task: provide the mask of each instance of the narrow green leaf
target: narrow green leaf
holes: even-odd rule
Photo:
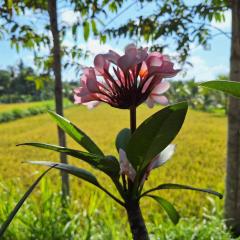
[[[103,191],[113,199],[119,204],[123,206],[124,206],[124,203],[112,194],[105,188],[101,185],[99,183],[96,177],[91,173],[90,172],[80,168],[78,168],[72,165],[61,163],[50,162],[44,161],[29,161],[29,163],[38,165],[49,166],[66,172],[77,177],[86,181],[94,185]]]
[[[4,236],[3,235],[7,229],[9,225],[12,221],[15,216],[25,201],[29,196],[32,192],[36,186],[43,177],[45,175],[55,166],[53,165],[48,169],[41,175],[38,178],[30,187],[17,204],[13,210],[10,214],[7,219],[3,224],[0,229],[0,238]]]
[[[88,22],[84,22],[83,26],[84,34],[84,40],[87,41],[89,37],[90,31],[90,27]]]
[[[49,112],[49,113],[56,122],[60,128],[61,128],[71,137],[78,143],[83,147],[90,152],[95,154],[104,156],[103,152],[101,150],[83,131],[78,128],[72,123],[70,121],[54,112],[50,111]]]
[[[93,19],[91,20],[92,30],[95,35],[99,34],[98,33],[98,32],[95,20]]]
[[[100,42],[101,44],[105,44],[107,39],[106,35],[100,35]]]
[[[175,189],[190,190],[202,192],[211,194],[216,196],[220,198],[221,200],[223,197],[223,195],[217,192],[210,189],[206,189],[198,188],[190,186],[180,184],[166,183],[167,184],[162,184],[158,186],[155,188],[149,190],[142,194],[141,196],[143,196],[151,192],[159,190],[170,189]]]
[[[166,212],[171,220],[175,225],[179,222],[180,216],[176,209],[175,208],[171,203],[164,199],[158,196],[150,195],[145,195],[149,197],[150,197],[160,204],[161,206]]]
[[[116,179],[119,175],[120,169],[118,160],[115,157],[111,156],[101,156],[90,153],[80,151],[72,149],[54,145],[42,143],[33,142],[31,143],[23,143],[16,146],[25,145],[41,148],[59,152],[69,155],[82,160],[86,162],[92,166],[104,172],[110,176],[112,177],[116,177]]]
[[[136,130],[132,136],[127,146],[126,151],[129,160],[133,166],[137,171],[144,169],[153,158],[159,153],[167,147],[176,136],[180,130],[184,121],[187,112],[188,106],[187,102],[184,102],[173,105],[171,105],[161,110],[154,114],[143,122]]]
[[[219,81],[215,80],[217,81],[210,81],[202,83],[199,85],[201,86],[212,89],[224,92],[225,93],[232,95],[239,98],[240,96],[240,82],[228,81]]]
[[[84,180],[98,187],[100,186],[98,182],[96,177],[91,173],[83,169],[75,167],[75,166],[67,164],[61,163],[52,162],[42,161],[28,161],[28,163],[39,165],[46,166],[62,170],[68,173]]]
[[[120,148],[124,150],[125,152],[126,148],[127,144],[128,144],[131,137],[131,133],[130,129],[126,128],[125,128],[121,130],[118,134],[116,138],[115,145],[116,145],[116,149],[119,151]]]

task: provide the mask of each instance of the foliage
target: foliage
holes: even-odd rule
[[[44,77],[45,81],[42,81],[42,87],[40,87],[39,77],[34,71],[31,67],[26,67],[21,60],[20,63],[15,67],[11,66],[6,70],[0,70],[0,102],[5,103],[22,102],[42,100],[52,98],[53,94],[53,87],[52,80],[47,76]]]
[[[190,112],[182,132],[178,137],[176,141],[178,150],[172,161],[161,169],[161,174],[154,172],[147,182],[147,188],[155,186],[156,182],[161,183],[163,180],[169,182],[177,182],[181,179],[182,182],[191,185],[196,185],[197,181],[199,186],[217,187],[218,189],[223,190],[224,176],[224,160],[225,130],[224,126],[225,122],[225,118],[218,118],[206,113],[191,111]],[[49,116],[44,115],[33,118],[28,118],[28,121],[22,120],[15,123],[3,124],[0,129],[3,142],[0,155],[2,169],[11,169],[7,175],[6,171],[1,172],[1,176],[9,179],[11,176],[20,177],[26,180],[25,185],[30,181],[29,176],[32,171],[36,170],[35,166],[29,168],[26,164],[20,164],[23,159],[36,159],[55,160],[58,155],[45,151],[38,151],[35,149],[17,148],[13,145],[22,142],[31,140],[40,141],[46,141],[50,143],[56,142],[56,138],[54,134],[55,128],[54,124],[49,122]],[[113,137],[121,128],[127,124],[128,114],[124,111],[117,111],[106,106],[101,106],[97,109],[87,114],[87,110],[83,108],[71,108],[66,111],[67,117],[72,119],[84,129],[89,129],[89,134],[94,138],[104,151],[115,154],[113,147]],[[181,215],[188,216],[191,214],[198,215],[201,213],[201,206],[206,203],[206,199],[195,193],[182,195],[181,190],[174,193],[170,191],[158,193],[165,198],[172,199],[179,209],[183,208]],[[72,189],[76,189],[76,198],[79,198],[84,206],[88,206],[88,195],[85,188],[78,188],[83,185],[73,179]],[[145,215],[152,209],[156,211],[156,207],[150,200],[146,198],[143,204]],[[139,110],[139,122],[151,113],[151,111],[142,106]],[[113,201],[109,200],[105,196],[101,202],[100,208],[104,209],[105,205],[113,205]],[[113,131],[101,138],[110,124],[112,125]],[[77,164],[82,167],[86,167],[85,163],[79,163],[77,160],[71,159],[71,163]],[[77,144],[68,139],[70,148],[76,148]],[[107,178],[103,178],[102,183],[107,186],[111,185]],[[92,194],[95,189],[91,189],[87,191]],[[193,172],[193,175],[185,174],[187,172]],[[31,131],[27,130],[29,125],[31,125]],[[56,181],[56,173],[52,181]],[[111,119],[104,116],[111,115]],[[7,153],[3,150],[8,147]],[[218,129],[213,128],[218,124]],[[198,139],[204,139],[201,143]],[[15,170],[22,169],[21,172]],[[187,204],[188,208],[183,207]],[[122,212],[118,209],[119,214]],[[204,124],[208,121],[208,125]],[[94,120],[98,118],[97,122]]]
[[[188,80],[190,81],[173,81],[171,82],[171,86],[169,90],[166,94],[170,100],[171,103],[187,100],[188,100],[189,106],[193,108],[193,109],[210,112],[216,112],[216,113],[221,111],[223,114],[226,113],[227,109],[227,97],[224,93],[220,92],[215,92],[208,90],[210,89],[202,88],[198,87],[198,83],[193,80]],[[221,79],[227,79],[227,77],[223,75],[219,75],[216,80],[222,82],[223,80]]]
[[[240,96],[240,84],[239,82],[229,81],[210,81],[206,82],[199,85],[201,86],[212,89],[218,90],[231,95],[239,98]]]
[[[0,70],[0,103],[8,103],[27,102],[38,101],[43,100],[52,99],[54,95],[54,89],[53,80],[47,75],[39,75],[30,67],[25,66],[21,60],[20,62],[16,67],[10,66],[4,70]],[[77,86],[78,83],[73,81],[63,82],[63,96],[73,100],[72,94],[73,88]]]
[[[59,191],[60,187],[51,182],[49,178],[44,178],[41,183],[40,186],[35,193],[23,206],[9,230],[3,238],[3,240],[13,240],[11,239],[23,240],[27,239],[32,240],[42,240],[46,239],[51,240],[80,239],[84,240],[89,239],[94,239],[99,240],[104,239],[108,240],[113,239],[119,240],[123,239],[131,239],[129,230],[125,227],[121,212],[116,209],[110,202],[101,206],[101,202],[104,199],[101,193],[93,192],[87,198],[85,206],[82,200],[71,199],[71,206],[63,208],[61,202],[62,199]],[[176,240],[182,239],[187,240],[191,240],[195,239],[202,240],[208,239],[217,240],[231,240],[230,234],[227,231],[224,222],[221,218],[221,212],[212,199],[209,199],[210,207],[204,210],[204,215],[200,218],[183,218],[177,226],[173,226],[167,219],[163,221],[159,216],[159,212],[155,211],[148,215],[147,225],[150,231],[151,239]],[[16,187],[15,181],[8,184],[5,180],[0,186],[1,195],[0,202],[0,225],[14,206],[19,197],[19,193],[23,190]]]
[[[211,25],[212,21],[220,22],[225,21],[224,12],[230,8],[229,1],[225,0],[207,0],[199,2],[189,3],[188,1],[178,0],[152,1],[154,0],[141,0],[139,4],[140,5],[139,10],[140,13],[138,17],[133,17],[129,16],[123,24],[111,27],[107,26],[103,32],[111,37],[116,38],[120,36],[128,37],[132,40],[135,36],[138,40],[142,40],[149,42],[154,42],[152,50],[162,51],[169,46],[167,42],[171,44],[171,48],[174,47],[179,55],[179,59],[181,62],[185,62],[190,53],[190,46],[193,42],[197,45],[201,45],[207,48],[210,40],[215,35],[224,34],[230,39],[229,35],[223,31]],[[140,11],[150,7],[147,5],[151,5],[151,7],[155,11],[148,11],[148,15],[144,10],[144,14]],[[117,12],[120,14],[124,10],[121,8],[117,8]],[[136,0],[135,5],[139,2]]]
[[[39,114],[44,113],[48,110],[53,110],[54,108],[54,102],[52,101],[47,101],[43,102],[36,102],[25,104],[0,104],[1,108],[0,113],[0,123],[8,122],[14,120],[30,116],[38,115]],[[72,105],[66,98],[64,102],[64,107],[68,107]]]

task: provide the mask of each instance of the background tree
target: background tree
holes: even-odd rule
[[[79,68],[83,67],[79,63],[79,58],[87,55],[82,50],[75,45],[68,48],[63,45],[63,41],[66,34],[70,31],[76,43],[78,43],[79,28],[83,32],[84,40],[87,40],[92,31],[93,35],[98,35],[102,42],[106,42],[106,36],[100,33],[97,28],[96,22],[98,14],[106,14],[105,8],[109,8],[111,11],[115,11],[116,6],[120,7],[124,0],[111,1],[113,0],[97,1],[79,1],[75,0],[55,1],[47,1],[41,0],[33,1],[29,0],[19,1],[5,1],[0,7],[0,15],[4,28],[2,30],[11,42],[12,46],[16,47],[17,52],[20,47],[27,48],[33,50],[35,58],[35,64],[47,75],[51,69],[53,70],[55,81],[55,94],[56,112],[61,115],[63,115],[62,93],[62,69],[69,67],[76,67],[79,73]],[[59,9],[64,10],[70,10],[74,13],[78,14],[82,17],[72,24],[61,23],[58,21]],[[63,195],[69,195],[69,183],[66,173],[62,173],[62,189]],[[58,134],[59,144],[62,146],[66,146],[66,141],[64,133],[61,129],[58,128]],[[39,19],[44,19],[37,27],[29,16],[25,16],[27,11],[29,12]],[[67,162],[65,154],[61,152],[60,156],[61,162]],[[47,47],[49,50],[48,54],[44,55],[41,54],[42,50]],[[64,56],[70,56],[71,57],[63,62]]]
[[[240,139],[240,100],[234,97],[230,97],[229,100],[228,126],[227,159],[227,168],[226,187],[225,210],[225,216],[227,220],[227,224],[233,229],[234,235],[239,236],[240,234],[240,153],[239,149]],[[230,70],[230,80],[240,82],[240,2],[237,0],[231,0],[232,8],[232,32],[231,47]]]

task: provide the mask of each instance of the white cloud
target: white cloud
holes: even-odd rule
[[[219,74],[227,74],[229,70],[227,66],[221,64],[212,66],[208,65],[204,59],[198,56],[191,56],[189,60],[193,65],[193,67],[188,67],[190,68],[186,69],[186,74],[185,79],[188,79],[195,78],[196,81],[203,81],[212,80],[216,78]]]
[[[90,39],[85,43],[80,45],[81,48],[90,52],[90,56],[87,62],[89,63],[93,63],[93,58],[98,54],[102,53],[106,53],[110,50],[111,50],[115,51],[121,55],[124,52],[118,47],[120,46],[114,45],[114,46],[107,43],[106,44],[102,44],[101,45],[100,40],[96,39]]]
[[[217,22],[214,20],[213,20],[211,25],[218,28],[222,30],[230,30],[231,28],[231,21],[232,23],[231,15],[231,11],[229,10],[224,13],[225,19],[225,21],[223,22]]]
[[[71,26],[72,25],[77,22],[80,18],[80,14],[77,12],[72,11],[74,10],[66,10],[62,12],[60,16],[60,19],[65,23],[66,23]]]

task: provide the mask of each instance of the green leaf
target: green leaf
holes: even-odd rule
[[[223,198],[223,195],[217,192],[210,189],[206,189],[198,188],[190,186],[180,184],[166,183],[167,184],[162,184],[158,186],[155,188],[149,190],[142,194],[141,196],[143,196],[151,192],[159,190],[170,189],[176,189],[189,190],[198,191],[211,194],[217,196],[221,199]]]
[[[105,44],[107,39],[106,35],[100,35],[100,42],[101,44]]]
[[[118,134],[116,138],[115,144],[118,151],[119,151],[120,148],[124,150],[125,152],[126,148],[127,144],[128,144],[131,137],[131,133],[130,129],[126,128],[125,128],[121,130]]]
[[[184,121],[187,112],[188,106],[186,102],[182,102],[174,105],[169,106],[161,110],[154,114],[143,122],[136,130],[132,136],[127,146],[126,151],[129,160],[133,166],[137,171],[144,169],[153,158],[168,146],[171,142],[176,136],[180,130]]]
[[[98,182],[96,177],[91,173],[83,169],[75,167],[75,166],[67,164],[61,163],[52,162],[42,161],[29,161],[27,162],[32,164],[46,166],[62,170],[68,173],[84,180],[98,187],[101,185]]]
[[[32,192],[36,186],[46,173],[47,173],[55,166],[52,166],[44,172],[30,187],[17,204],[13,210],[10,214],[7,219],[3,224],[0,229],[0,238],[4,236],[3,235],[17,213],[25,201],[29,196]]]
[[[91,153],[93,153],[99,155],[104,156],[104,155],[100,148],[86,135],[83,131],[78,128],[72,123],[70,121],[54,112],[50,111],[49,112],[49,113],[56,122],[60,128],[61,128],[71,137],[78,143],[87,150]]]
[[[120,169],[118,160],[115,157],[111,156],[101,156],[89,153],[76,150],[63,147],[49,144],[33,142],[31,143],[25,143],[17,145],[17,146],[24,145],[32,146],[55,151],[67,154],[68,155],[75,157],[82,160],[86,162],[92,166],[104,172],[108,175],[112,177],[116,177],[116,179],[119,175]]]
[[[98,33],[97,26],[96,25],[96,21],[95,23],[94,19],[91,20],[92,30],[95,35],[99,34]]]
[[[87,41],[89,37],[90,31],[90,27],[88,22],[84,22],[83,26],[84,34],[84,40]]]
[[[78,24],[73,24],[72,29],[72,35],[75,35],[73,36],[77,35],[77,32]]]
[[[91,173],[90,172],[80,168],[78,168],[72,165],[61,163],[50,162],[44,161],[30,161],[28,162],[34,164],[38,165],[49,166],[66,172],[77,177],[86,181],[94,185],[103,191],[107,194],[119,204],[123,206],[124,206],[124,203],[108,191],[107,189],[100,185],[96,177]]]
[[[225,93],[232,95],[239,98],[240,96],[240,82],[228,81],[219,81],[215,80],[217,81],[210,81],[202,83],[199,85],[208,88],[213,89],[224,92]]]
[[[166,212],[171,220],[175,225],[179,222],[180,216],[176,209],[175,208],[171,203],[164,199],[158,196],[150,195],[145,195],[149,197],[150,197],[159,203],[161,206]]]

